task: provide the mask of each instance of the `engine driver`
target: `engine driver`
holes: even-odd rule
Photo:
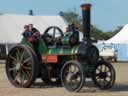
[[[65,35],[70,35],[69,39],[70,37],[70,40],[69,41],[71,45],[75,45],[79,43],[79,34],[78,27],[77,27],[73,24],[69,25],[68,26],[66,29],[67,34]]]

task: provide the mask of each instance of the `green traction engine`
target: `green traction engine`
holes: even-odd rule
[[[83,19],[83,32],[84,38],[82,42],[79,42],[79,33],[72,24],[70,27],[70,31],[72,32],[66,32],[66,34],[62,34],[64,33],[58,27],[52,26],[47,29],[41,37],[38,42],[38,47],[33,46],[33,44],[29,43],[24,37],[21,42],[21,43],[12,48],[9,53],[6,62],[6,70],[7,76],[10,82],[16,87],[27,88],[31,86],[37,78],[40,78],[46,85],[50,83],[61,84],[65,87],[66,90],[73,92],[78,92],[83,87],[85,82],[87,78],[91,78],[95,85],[101,89],[105,90],[110,88],[114,85],[115,81],[115,71],[113,67],[109,62],[104,60],[105,59],[100,58],[98,48],[92,44],[92,40],[90,38],[90,13],[91,5],[89,4],[83,4],[82,6],[81,4]],[[51,36],[51,29],[53,29],[53,33]],[[56,37],[55,34],[58,34],[59,37]],[[44,56],[45,58],[43,59],[40,57]]]

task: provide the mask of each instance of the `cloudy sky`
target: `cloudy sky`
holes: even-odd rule
[[[118,26],[128,24],[128,11],[127,13],[128,7],[128,0],[0,0],[0,12],[3,13],[20,14],[28,14],[28,10],[33,9],[35,14],[40,15],[56,15],[60,12],[58,11],[64,11],[73,10],[75,8],[77,12],[81,14],[80,5],[84,2],[89,2],[93,5],[92,8],[92,24],[96,25],[99,28],[105,31],[113,30]]]

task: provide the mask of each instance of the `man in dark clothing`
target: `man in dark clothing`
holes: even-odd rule
[[[73,24],[69,25],[68,26],[66,32],[69,32],[67,33],[71,36],[69,37],[70,39],[70,43],[73,45],[75,45],[79,43],[79,32],[78,27],[77,27]]]
[[[24,28],[24,32],[21,34],[28,40],[26,41],[32,42],[32,38],[33,32],[29,30],[29,26],[27,25],[25,25]]]
[[[29,32],[30,30],[33,34],[32,36],[33,38],[33,43],[37,43],[40,37],[40,33],[37,29],[33,27],[33,24],[29,24],[28,27],[29,25]]]
[[[32,24],[27,25],[29,26],[29,30],[33,32],[34,33],[38,32],[40,31],[33,27],[33,24]]]
[[[40,34],[39,30],[38,30],[32,26],[34,25],[32,24],[27,25],[29,26],[29,31],[31,31],[33,33],[32,38],[33,38],[33,42],[32,43],[37,55],[40,60],[42,59],[44,63],[45,60],[46,62],[46,51],[47,49],[43,40],[41,39],[40,38]],[[41,45],[44,47],[42,49],[38,47],[42,46]],[[40,52],[39,52],[39,48],[40,50],[42,51]],[[45,52],[43,51],[42,50],[45,50]],[[41,53],[43,54],[40,54]],[[40,57],[41,57],[41,58],[40,59]]]

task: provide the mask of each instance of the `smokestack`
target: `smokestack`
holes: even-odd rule
[[[91,9],[90,11],[91,7],[91,4],[82,4],[81,7],[82,11],[83,23],[83,31],[84,41],[87,41],[88,44],[91,40],[90,39],[90,24],[91,20],[90,22],[91,12],[90,13]]]

